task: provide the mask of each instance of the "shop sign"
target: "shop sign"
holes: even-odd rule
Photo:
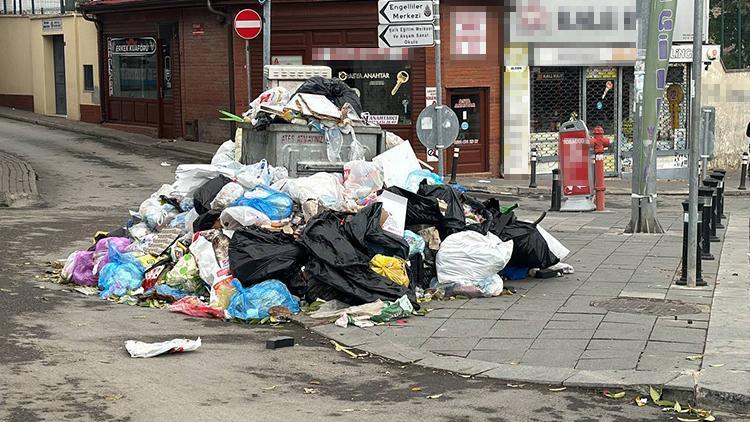
[[[426,105],[428,106],[433,104],[437,104],[437,88],[435,87],[426,87],[425,90]]]
[[[376,123],[379,125],[397,125],[399,122],[399,115],[369,115],[368,120],[369,123]]]
[[[132,56],[142,56],[151,55],[156,52],[156,40],[152,37],[141,37],[137,38],[112,38],[111,43],[112,47],[111,52],[113,55]]]
[[[352,72],[340,71],[338,74],[338,78],[343,81],[349,80],[364,79],[390,79],[390,73],[386,72],[369,72],[365,73],[357,72]]]
[[[470,108],[476,108],[476,104],[473,102],[468,98],[462,98],[455,104],[453,108],[457,109]]]
[[[48,19],[42,20],[42,31],[45,32],[57,31],[61,31],[63,27],[62,19],[57,18],[55,19]]]
[[[514,73],[518,72],[522,72],[526,70],[526,66],[506,66],[505,68],[506,72]]]
[[[670,62],[675,63],[691,63],[693,55],[693,44],[672,44],[671,51]],[[719,46],[715,45],[704,45],[702,48],[702,55],[704,61],[716,60],[718,58],[720,50]]]

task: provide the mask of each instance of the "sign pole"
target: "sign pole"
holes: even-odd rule
[[[438,157],[438,176],[444,177],[444,141],[442,137],[442,115],[441,110],[443,106],[443,90],[442,83],[441,60],[440,14],[440,0],[433,0],[433,13],[435,25],[435,61],[436,83],[437,88],[436,97],[436,131],[437,141],[436,150]]]
[[[698,193],[698,161],[700,157],[701,111],[702,52],[703,24],[704,7],[703,0],[694,0],[693,55],[691,86],[691,102],[689,146],[689,160],[688,164],[689,176],[689,197],[688,230],[687,283],[688,287],[697,287],[697,275],[696,270],[698,257],[693,251],[697,249]],[[703,170],[704,174],[708,174],[708,170],[705,166]]]
[[[251,81],[250,55],[250,41],[246,39],[245,42],[245,60],[246,68],[247,90],[247,103],[249,108],[252,102]]]
[[[271,65],[271,0],[266,0],[262,3],[263,5],[263,65],[264,63],[263,72],[264,75],[263,80],[263,89],[264,91],[269,89],[269,81],[265,72],[265,66]]]

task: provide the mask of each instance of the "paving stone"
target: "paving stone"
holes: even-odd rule
[[[498,367],[498,364],[484,361],[456,357],[442,356],[430,356],[417,362],[417,366],[423,366],[429,368],[434,368],[461,374],[472,375],[476,375]]]
[[[467,358],[471,350],[430,350],[430,352],[440,356],[447,356],[452,357]],[[428,350],[423,348],[422,348],[422,350]]]
[[[526,349],[504,350],[475,350],[469,351],[468,358],[483,361],[504,364],[518,364],[525,353]]]
[[[449,318],[452,316],[456,309],[454,308],[443,308],[433,309],[430,305],[431,302],[426,304],[422,306],[432,310],[424,316],[427,318],[440,318],[444,319]]]
[[[649,371],[615,370],[578,370],[562,384],[569,387],[590,388],[600,389],[601,388],[622,388],[637,389],[646,392],[649,385],[663,385],[675,378],[680,374],[676,371],[662,370]]]
[[[630,279],[635,270],[625,269],[599,268],[595,271],[594,271],[589,279],[591,281],[626,281]]]
[[[553,311],[557,309],[565,303],[567,299],[567,297],[543,299],[537,297],[529,298],[528,296],[525,298],[521,298],[509,308],[510,310],[537,311]],[[529,292],[529,296],[533,294]]]
[[[616,297],[628,283],[624,282],[605,282],[587,281],[577,288],[575,292],[578,295],[584,295],[588,294],[592,295],[603,296]]]
[[[501,318],[501,320],[534,321],[547,321],[555,314],[555,310],[545,310],[541,311],[525,310],[521,309],[517,310],[511,308],[506,311]]]
[[[523,365],[505,365],[501,364],[496,368],[481,374],[481,376],[496,379],[521,383],[529,383],[553,385],[561,385],[567,379],[577,372],[571,368],[542,367]]]
[[[472,299],[462,305],[460,308],[466,310],[474,309],[481,310],[487,309],[502,310],[508,309],[517,300],[517,296],[500,296],[500,297]]]
[[[648,288],[647,285],[645,289],[643,288],[633,287],[633,285],[629,285],[624,289],[620,292],[619,297],[633,297],[638,298],[661,299],[665,299],[667,294],[667,289],[653,288]]]
[[[479,319],[498,320],[503,314],[506,310],[490,309],[458,309],[453,313],[452,318],[455,319]]]
[[[595,331],[595,328],[587,329],[567,329],[563,330],[559,329],[549,329],[545,328],[539,335],[538,338],[543,339],[547,338],[552,339],[591,339]]]
[[[368,343],[360,347],[361,350],[389,359],[402,363],[413,363],[434,355],[429,352],[418,350],[417,348],[387,341],[381,341],[379,342]]]
[[[456,309],[461,307],[470,300],[464,299],[455,299],[453,300],[447,300],[433,301],[429,302],[429,308],[435,309],[450,308]]]
[[[629,360],[633,360],[633,369],[643,351],[640,349],[596,349],[592,350],[587,348],[581,356],[581,359],[616,359],[614,358]]]
[[[480,337],[486,335],[495,323],[493,320],[484,320],[450,319],[443,324],[433,335],[433,337]]]
[[[433,351],[442,350],[473,350],[482,337],[443,338],[436,338],[434,337],[429,339],[421,345],[421,349]]]
[[[643,340],[620,340],[598,339],[592,339],[587,346],[587,351],[599,350],[606,351],[641,351],[647,346],[647,341]]]
[[[602,322],[594,334],[593,338],[598,339],[638,340],[644,340],[649,337],[652,327],[651,325],[628,324],[618,323]]]
[[[680,328],[686,328],[707,329],[708,325],[708,321],[703,321],[693,320],[689,317],[682,316],[677,319],[673,317],[659,317],[656,322],[655,327]]]
[[[644,353],[641,357],[636,370],[641,370],[645,371],[652,370],[667,370],[671,371],[678,370],[700,370],[700,361],[689,361],[683,356],[676,356],[672,355],[666,356],[655,356]]]
[[[582,352],[575,350],[558,350],[536,349],[528,349],[521,359],[521,364],[524,365],[574,368]]]
[[[530,348],[534,340],[535,339],[515,338],[482,338],[474,348],[474,350],[482,350],[505,351],[513,352],[516,351],[524,351]]]
[[[585,325],[597,325],[601,322],[604,317],[604,314],[587,314],[565,313],[560,313],[558,312],[552,317],[551,321],[575,321],[580,322]]]
[[[706,339],[706,330],[699,328],[679,328],[673,327],[655,326],[649,340],[670,342],[691,343],[695,343],[704,344]]]
[[[612,322],[625,323],[645,325],[653,326],[657,318],[656,316],[651,315],[635,314],[614,312],[610,312],[604,317],[603,321],[608,322]]]
[[[578,321],[551,320],[545,325],[545,330],[563,330],[567,331],[572,330],[594,330],[599,325],[601,318],[587,321],[576,320]]]
[[[486,338],[510,338],[517,339],[521,338],[532,339],[537,337],[548,321],[546,320],[532,321],[502,320],[497,321],[485,335]]]
[[[532,344],[531,349],[566,352],[567,351],[574,351],[579,353],[579,355],[584,351],[590,340],[568,339],[536,339]]]
[[[577,363],[575,367],[576,369],[591,370],[635,370],[638,360],[638,356],[631,358],[626,358],[622,357],[614,358],[586,358],[582,357]]]
[[[668,342],[649,340],[645,346],[644,353],[651,355],[679,354],[688,356],[702,354],[704,351],[704,343],[684,343]]]

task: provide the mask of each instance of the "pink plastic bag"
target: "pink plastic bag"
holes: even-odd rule
[[[97,277],[93,271],[93,263],[94,251],[76,251],[69,256],[63,269],[62,274],[63,278],[73,283],[86,286],[95,286],[97,283]]]
[[[114,245],[118,251],[123,252],[131,243],[130,239],[123,237],[111,237],[100,239],[96,244],[93,257],[93,271],[97,279],[100,271],[109,261],[108,247],[110,243]]]
[[[210,307],[195,296],[187,296],[168,306],[169,311],[173,312],[177,312],[197,317],[202,317],[225,318],[225,311]]]

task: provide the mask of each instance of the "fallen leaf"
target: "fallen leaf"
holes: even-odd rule
[[[347,354],[352,358],[356,358],[360,356],[353,352],[348,348],[346,347],[341,345],[332,339],[330,342],[334,345],[336,351],[337,351],[343,352]]]
[[[650,396],[653,402],[655,402],[655,403],[660,400],[661,396],[661,392],[659,392],[651,386],[649,386],[649,390]]]
[[[606,391],[602,393],[607,397],[614,399],[620,399],[624,397],[625,397],[626,393],[624,391],[616,393],[611,393],[607,391]]]
[[[313,380],[315,381],[310,381],[309,384],[315,385],[319,385],[321,384],[320,381],[317,381]]]
[[[700,422],[700,419],[684,418],[677,416],[679,417],[676,417],[677,420],[683,422]]]
[[[274,386],[264,387],[261,389],[267,391],[273,390],[278,387],[276,385],[272,385]]]
[[[669,408],[669,410],[673,410],[675,403],[675,402],[667,400],[658,400],[653,402],[659,406],[665,406]]]
[[[422,388],[420,387],[413,387],[412,386],[411,391],[416,392],[422,391]]]
[[[716,368],[721,367],[722,367],[726,364],[721,363],[719,364],[711,364],[708,366]]]
[[[644,398],[639,397],[641,396],[636,396],[634,400],[637,406],[642,407],[646,405],[648,401],[648,399]]]
[[[706,421],[711,422],[715,421],[715,417],[714,416],[710,414],[703,418],[705,422]]]
[[[680,402],[675,401],[675,403],[673,407],[675,411],[680,412],[682,412],[682,409],[679,403]]]
[[[110,394],[112,395],[105,396],[104,399],[106,400],[113,401],[122,399],[125,396],[122,394]]]
[[[557,392],[566,390],[568,388],[566,387],[561,387],[557,388],[549,388],[548,390],[553,392]]]
[[[319,391],[317,389],[313,388],[304,388],[304,393],[307,394],[315,394]]]
[[[691,356],[687,356],[686,359],[692,361],[702,360],[703,358],[703,356],[701,355],[693,355]]]
[[[438,399],[444,395],[442,394],[437,394],[435,395],[429,395],[425,398],[430,399]]]

